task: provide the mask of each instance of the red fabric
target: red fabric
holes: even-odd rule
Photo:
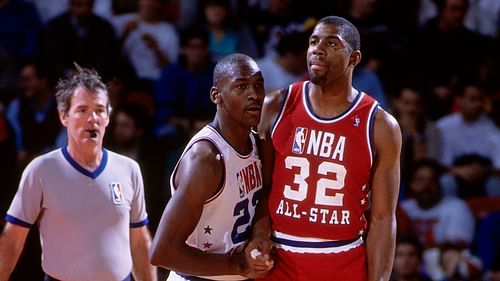
[[[338,281],[363,281],[367,280],[366,263],[366,252],[363,245],[349,251],[336,254],[296,254],[288,252],[282,250],[278,250],[274,267],[266,278],[256,280],[283,281],[329,281],[333,280]]]
[[[368,206],[368,198],[371,169],[370,131],[370,112],[376,101],[366,94],[361,94],[353,102],[354,106],[345,113],[335,118],[319,121],[308,114],[303,96],[303,82],[294,84],[285,105],[284,112],[272,135],[272,140],[275,151],[275,161],[273,179],[273,185],[269,199],[269,208],[274,230],[297,236],[322,238],[333,240],[350,240],[366,231],[366,220],[363,214]],[[300,142],[299,131],[306,137]]]

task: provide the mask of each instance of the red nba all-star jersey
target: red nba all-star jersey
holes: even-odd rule
[[[375,113],[379,104],[371,97],[365,93],[352,89],[357,94],[350,107],[343,113],[335,118],[327,119],[319,117],[314,113],[308,96],[309,81],[292,84],[289,88],[277,119],[271,130],[271,137],[275,152],[273,183],[268,204],[273,226],[273,239],[277,248],[296,253],[336,253],[345,251],[363,244],[361,237],[366,230],[367,223],[364,214],[369,204],[368,194],[370,189],[369,183],[374,154],[372,140],[372,130]]]

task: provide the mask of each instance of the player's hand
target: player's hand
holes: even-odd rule
[[[253,238],[248,244],[245,249],[245,255],[246,263],[248,264],[250,271],[247,277],[252,278],[258,278],[263,277],[271,270],[274,265],[274,260],[271,255],[272,243],[269,239],[263,238]]]

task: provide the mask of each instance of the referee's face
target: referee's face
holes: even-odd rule
[[[102,141],[106,128],[109,123],[109,114],[107,110],[108,97],[104,91],[100,90],[95,93],[81,87],[76,89],[71,101],[71,106],[67,114],[61,113],[61,120],[63,124],[67,129],[69,145],[76,145],[83,146],[88,145],[93,146],[97,145],[102,147]]]

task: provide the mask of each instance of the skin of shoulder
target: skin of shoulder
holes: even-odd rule
[[[258,128],[259,137],[264,140],[267,139],[269,133],[276,119],[282,104],[286,96],[287,90],[286,88],[283,88],[272,92],[266,95],[264,99],[260,122]]]
[[[218,157],[220,153],[214,144],[206,140],[202,140],[193,144],[189,150],[185,154],[180,161],[178,169],[174,179],[174,183],[179,191],[183,192],[183,189],[196,188],[195,192],[202,197],[207,197],[203,202],[211,197],[218,189],[222,179],[223,171],[222,158]],[[200,181],[204,183],[202,191],[196,186],[192,186],[193,181]],[[193,174],[199,175],[196,177],[192,177]]]

